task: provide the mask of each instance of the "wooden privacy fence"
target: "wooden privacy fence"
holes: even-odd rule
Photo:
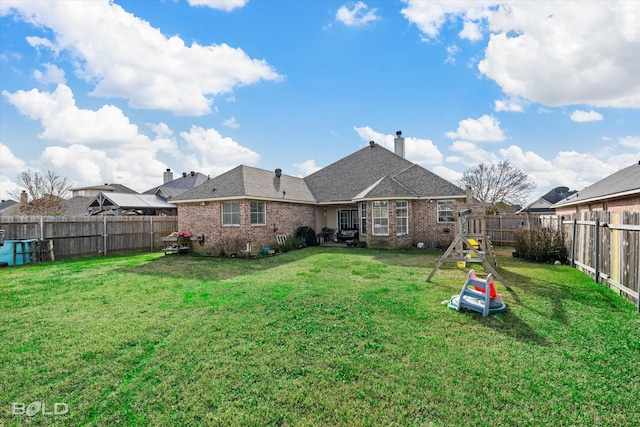
[[[592,276],[596,282],[606,284],[616,289],[622,294],[634,298],[638,303],[638,308],[640,312],[640,300],[639,296],[640,282],[640,213],[614,213],[603,211],[597,212],[584,212],[571,217],[565,216],[562,223],[572,265]]]
[[[549,227],[555,230],[559,229],[562,225],[562,221],[560,217],[553,215],[510,214],[505,214],[501,215],[487,215],[484,217],[486,225],[486,232],[494,245],[501,246],[515,246],[515,234],[518,229],[527,228],[533,228],[542,226]]]
[[[0,229],[5,230],[5,240],[15,240],[38,239],[42,241],[53,241],[53,251],[55,258],[65,258],[98,254],[117,253],[146,250],[152,251],[163,247],[162,238],[177,230],[178,225],[176,216],[111,216],[89,217],[85,216],[69,217],[54,217],[25,216],[21,217],[0,217]]]

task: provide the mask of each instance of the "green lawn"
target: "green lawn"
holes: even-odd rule
[[[430,283],[424,281],[442,252],[328,248],[309,248],[267,258],[251,260],[153,254],[88,259],[0,269],[0,425],[190,426],[213,425],[274,425],[471,426],[476,425],[533,426],[640,426],[640,319],[634,305],[571,267],[527,263],[500,255],[500,271],[510,287],[495,283],[508,306],[505,314],[483,318],[478,313],[452,311],[441,303],[460,290],[467,273],[445,263]],[[45,402],[45,414],[35,406],[31,402]]]

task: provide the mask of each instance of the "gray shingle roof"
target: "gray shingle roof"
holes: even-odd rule
[[[467,196],[465,191],[422,167],[413,163],[377,144],[372,144],[304,178],[300,178],[282,174],[280,178],[276,177],[274,172],[247,166],[241,165],[171,199],[174,203],[231,198],[252,198],[290,201],[315,204],[338,203],[351,203],[354,199],[391,198],[395,197],[412,198],[458,198]]]
[[[370,145],[306,177],[305,180],[319,203],[325,203],[351,201],[358,196],[363,196],[362,192],[386,177],[392,178],[404,188],[399,196],[406,197],[466,197],[466,192],[458,187],[424,168],[405,159],[377,144]],[[388,188],[389,192],[385,194],[380,186],[376,191],[369,194],[366,198],[377,197],[392,197],[396,196],[391,187]],[[383,181],[383,185],[390,186],[389,181]]]
[[[608,199],[630,194],[636,194],[640,193],[640,162],[622,169],[609,176],[562,200],[554,205],[556,207],[578,204],[594,200]]]
[[[466,197],[466,191],[424,168],[416,164],[412,164],[409,168],[405,169],[394,176],[395,179],[409,188],[421,197],[437,198],[450,197]]]
[[[172,198],[181,194],[207,181],[209,177],[201,173],[192,172],[161,185],[152,188],[142,193],[145,194],[160,194],[165,196],[168,198]]]
[[[283,174],[277,179],[275,172],[256,168],[244,165],[240,165],[233,169],[207,181],[199,186],[187,191],[172,199],[172,202],[179,202],[199,200],[209,200],[223,198],[236,198],[279,199],[284,201],[308,203],[315,203],[315,200],[302,178]]]

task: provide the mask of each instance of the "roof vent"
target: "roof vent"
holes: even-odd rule
[[[275,169],[275,176],[278,178],[280,178],[282,173],[282,170],[280,168],[276,168],[278,169]]]
[[[369,140],[369,146],[372,147],[376,144],[375,143],[372,139],[370,142]]]
[[[184,172],[182,173],[183,177],[186,177],[188,175],[186,174],[188,173]]]
[[[191,171],[191,176],[195,176],[195,172],[193,171]]]

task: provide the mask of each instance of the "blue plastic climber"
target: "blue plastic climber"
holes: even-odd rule
[[[492,274],[489,274],[485,280],[478,279],[474,270],[470,270],[466,281],[463,286],[460,295],[453,295],[447,307],[459,311],[463,308],[482,313],[483,317],[487,316],[491,313],[503,313],[506,309],[506,304],[501,299],[501,295],[497,294],[494,287]]]

